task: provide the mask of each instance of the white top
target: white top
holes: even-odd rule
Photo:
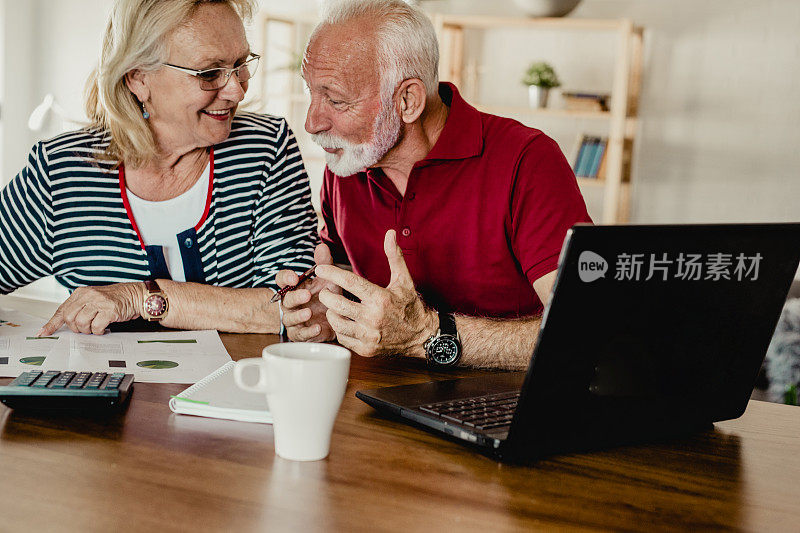
[[[186,281],[177,234],[195,226],[200,220],[204,212],[207,198],[210,175],[210,165],[207,165],[199,179],[189,190],[174,198],[163,201],[147,201],[135,195],[128,188],[127,193],[132,215],[145,246],[158,245],[162,246],[167,267],[173,280],[178,281]]]

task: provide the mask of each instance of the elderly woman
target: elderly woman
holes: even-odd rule
[[[316,225],[307,178],[294,137],[283,118],[236,112],[260,59],[248,46],[243,23],[255,9],[252,0],[117,0],[105,35],[99,67],[88,82],[87,105],[91,126],[37,144],[30,153],[27,166],[0,195],[0,291],[7,292],[50,274],[73,292],[39,333],[46,336],[65,324],[75,332],[102,334],[110,323],[143,317],[173,328],[214,329],[237,332],[277,332],[280,327],[278,303],[269,303],[278,269],[304,270],[313,264]]]

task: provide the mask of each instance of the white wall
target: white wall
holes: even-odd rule
[[[635,222],[741,221],[800,221],[800,37],[800,2],[793,0],[683,0],[659,1],[627,0],[588,0],[575,11],[577,16],[602,17],[625,15],[648,29],[648,53],[641,106],[642,134],[637,164],[633,214]]]
[[[65,109],[68,117],[77,121],[85,120],[82,104],[82,94],[85,80],[96,63],[100,48],[100,41],[111,4],[108,0],[3,0],[6,14],[2,22],[5,33],[3,53],[4,62],[3,137],[3,159],[1,181],[6,183],[25,165],[30,148],[37,140],[50,137],[65,130],[79,126],[51,114],[40,132],[31,132],[27,126],[28,116],[49,92],[54,94],[58,103]]]
[[[2,89],[2,126],[3,130],[1,154],[3,158],[2,173],[3,183],[20,169],[24,163],[31,144],[26,124],[28,115],[35,105],[33,94],[35,79],[33,72],[35,38],[24,29],[34,27],[34,3],[3,0],[3,17],[2,22],[3,30],[2,53],[3,82]]]

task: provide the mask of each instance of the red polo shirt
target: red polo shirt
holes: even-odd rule
[[[438,92],[450,111],[444,128],[429,154],[413,166],[404,197],[380,169],[372,169],[347,177],[337,177],[326,168],[320,199],[324,224],[320,237],[331,249],[336,262],[350,263],[356,273],[383,287],[391,277],[383,247],[384,233],[394,228],[417,289],[427,304],[438,310],[446,310],[474,316],[517,317],[540,313],[543,306],[532,287],[532,282],[555,269],[566,231],[577,222],[591,222],[571,168],[555,141],[538,130],[524,126],[517,121],[480,112],[465,102],[452,84],[442,83]]]

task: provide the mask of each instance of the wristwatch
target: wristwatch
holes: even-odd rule
[[[439,330],[426,341],[423,346],[426,352],[426,357],[429,364],[435,366],[453,366],[460,360],[462,348],[456,325],[454,314],[439,312]]]
[[[154,280],[144,281],[146,292],[145,298],[142,307],[142,317],[148,321],[159,321],[163,319],[167,316],[169,308],[169,303],[166,296]]]

